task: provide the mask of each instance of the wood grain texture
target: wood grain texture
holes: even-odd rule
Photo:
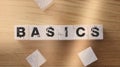
[[[77,53],[90,46],[92,46],[92,47],[96,54],[98,58],[98,61],[94,63],[87,67],[120,67],[120,0],[55,0],[55,4],[48,9],[44,12],[40,10],[36,3],[32,0],[0,0],[0,67],[30,67],[30,66],[25,59],[28,55],[37,49],[39,49],[44,56],[46,57],[47,61],[46,63],[41,66],[42,67],[83,67],[82,63],[81,62],[77,55]],[[85,40],[83,41],[79,40],[75,41],[18,41],[14,40],[14,26],[17,25],[61,25],[68,24],[66,25],[72,24],[70,25],[83,24],[103,24],[104,28],[104,40],[100,41]]]

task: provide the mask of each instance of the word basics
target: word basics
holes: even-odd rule
[[[103,38],[103,26],[101,25],[16,25],[15,28],[15,39],[18,40],[102,40]]]

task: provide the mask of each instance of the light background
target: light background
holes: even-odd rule
[[[36,3],[32,0],[0,0],[0,67],[30,67],[26,60],[25,59],[28,55],[37,49],[39,49],[44,56],[46,57],[47,61],[46,63],[41,66],[42,67],[82,67],[82,64],[80,60],[77,55],[77,53],[90,46],[92,46],[92,47],[96,54],[98,58],[98,61],[94,63],[87,67],[106,67],[104,66],[111,67],[119,67],[120,65],[120,0],[55,0],[55,4],[49,8],[49,9],[44,12],[40,10]],[[18,41],[14,39],[14,26],[17,25],[50,25],[48,24],[53,25],[69,25],[92,24],[103,24],[104,28],[104,40],[98,41],[89,40],[63,41]]]

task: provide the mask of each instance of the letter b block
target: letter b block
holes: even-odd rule
[[[28,34],[29,30],[28,32],[29,29],[27,25],[20,25],[18,26],[19,25],[15,26],[15,30],[14,28],[15,32],[15,39],[18,40],[28,40],[29,39]]]

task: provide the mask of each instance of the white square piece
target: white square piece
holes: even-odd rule
[[[103,38],[103,25],[93,25],[89,26],[89,39],[92,40],[103,40],[104,36]]]
[[[88,48],[82,51],[78,54],[80,59],[81,59],[82,62],[85,67],[89,65],[97,60],[98,60],[91,47]]]
[[[40,8],[40,9],[44,10],[51,6],[53,4],[53,0],[35,0],[38,5]]]
[[[26,59],[31,66],[32,67],[40,67],[44,62],[45,64],[46,60],[42,54],[37,50],[34,52],[26,58]]]

